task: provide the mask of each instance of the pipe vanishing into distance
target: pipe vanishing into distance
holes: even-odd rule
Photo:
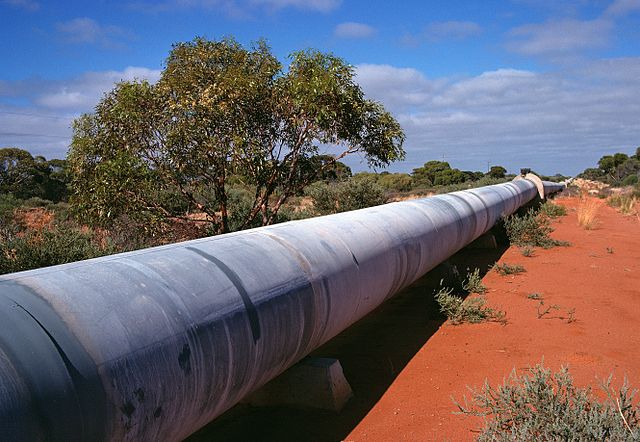
[[[0,277],[0,440],[5,441],[122,441],[178,441],[194,432],[333,337],[488,230],[502,217],[511,214],[538,196],[537,186],[528,178],[502,184],[282,224],[19,273]],[[562,185],[543,181],[544,195],[562,190]]]

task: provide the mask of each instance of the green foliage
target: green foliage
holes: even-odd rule
[[[73,200],[87,221],[103,223],[125,214],[140,219],[168,218],[184,215],[183,208],[206,213],[216,233],[230,231],[230,216],[235,229],[277,222],[279,210],[290,197],[300,194],[305,186],[318,179],[340,180],[351,172],[337,161],[348,155],[360,152],[371,166],[380,167],[403,158],[404,134],[399,124],[379,103],[366,99],[354,76],[354,68],[335,56],[310,50],[292,53],[289,67],[283,67],[262,40],[248,49],[232,39],[217,41],[197,38],[173,46],[159,81],[153,85],[146,82],[121,82],[103,98],[92,114],[83,116],[74,122],[74,135],[68,159],[71,164]],[[250,201],[245,198],[235,215],[230,215],[228,183],[230,176],[250,188]],[[335,154],[318,155],[327,145],[339,149]],[[169,192],[172,198],[163,198],[163,192]]]
[[[472,181],[466,181],[462,183],[455,184],[451,184],[446,186],[442,186],[435,189],[436,193],[440,194],[471,189],[485,186],[503,183],[508,181],[506,178],[502,179],[498,179],[488,176],[484,176],[478,180]]]
[[[495,263],[493,268],[497,273],[503,276],[521,273],[526,272],[525,268],[521,265],[515,264],[516,265],[511,265],[507,263],[501,263],[503,264]]]
[[[535,292],[527,295],[527,298],[533,300],[542,300],[544,299],[542,295],[542,294]]]
[[[501,178],[505,178],[507,170],[504,167],[500,166],[492,166],[487,174],[487,175],[493,178],[499,179]]]
[[[22,201],[17,198],[12,194],[0,194],[0,225],[7,224],[11,222],[13,217],[13,214],[16,208],[20,207]]]
[[[553,311],[557,311],[561,308],[559,305],[555,304],[545,306],[544,300],[540,300],[540,301],[537,307],[537,319],[541,319]]]
[[[625,185],[631,185],[635,184],[640,176],[640,158],[637,154],[629,156],[623,153],[616,153],[612,155],[608,155],[602,156],[598,162],[598,168],[588,168],[577,177],[604,182],[616,186]]]
[[[440,311],[455,325],[461,324],[466,322],[471,323],[477,323],[490,321],[505,322],[505,313],[485,306],[485,300],[482,298],[470,298],[464,299],[453,294],[453,289],[449,288],[442,288],[436,293],[435,298],[440,307]]]
[[[526,257],[530,257],[534,256],[534,251],[533,247],[529,246],[525,246],[520,249],[521,254]]]
[[[547,200],[539,207],[538,212],[541,214],[546,216],[550,218],[555,218],[567,215],[567,211],[565,207],[561,205],[555,204],[549,200]]]
[[[623,179],[622,184],[624,186],[631,186],[637,184],[639,181],[638,175],[628,175]]]
[[[487,380],[481,388],[472,388],[470,401],[465,397],[462,404],[455,402],[461,413],[465,414],[485,417],[485,424],[476,440],[483,441],[626,441],[640,440],[640,409],[633,402],[635,391],[631,390],[626,380],[618,393],[611,386],[611,376],[603,384],[603,388],[608,397],[606,401],[600,402],[595,398],[590,389],[576,387],[566,366],[555,373],[539,364],[520,376],[514,370],[501,386],[493,387]]]
[[[468,273],[462,285],[462,287],[466,292],[471,293],[475,293],[482,294],[486,293],[487,289],[484,285],[482,281],[482,277],[480,275],[480,271],[477,267],[473,272]]]
[[[326,181],[343,181],[348,179],[352,176],[352,172],[350,168],[340,161],[336,161],[334,157],[330,155],[314,155],[308,159],[306,166],[311,170],[305,172],[314,175],[316,179]]]
[[[411,190],[413,186],[413,181],[412,177],[408,174],[402,173],[387,173],[383,172],[377,176],[377,184],[383,188],[388,191],[407,192]]]
[[[56,202],[66,199],[67,193],[67,185],[66,164],[64,160],[53,160],[47,161],[44,157],[38,156],[34,158],[29,152],[18,148],[0,148],[0,194],[12,194],[19,199],[26,199],[34,197],[50,200]]]
[[[28,231],[21,235],[6,235],[0,243],[0,274],[15,272],[83,260],[116,252],[111,246],[101,247],[91,233],[85,233],[75,228],[66,226],[57,226],[51,229],[47,228],[40,231]]]
[[[476,176],[467,174],[457,169],[452,169],[448,162],[432,160],[427,162],[421,167],[413,169],[412,175],[414,180],[414,187],[420,187],[443,186],[462,183],[471,180]]]
[[[511,243],[521,247],[529,246],[547,248],[551,248],[557,246],[565,246],[569,244],[552,238],[548,235],[554,230],[551,226],[549,217],[538,214],[534,209],[530,209],[524,215],[512,215],[505,218],[504,223],[505,229]]]
[[[382,204],[386,202],[385,191],[376,182],[367,176],[357,178],[353,178],[345,182],[333,183],[329,183],[317,182],[307,188],[306,193],[313,201],[315,214],[322,215],[355,210]]]

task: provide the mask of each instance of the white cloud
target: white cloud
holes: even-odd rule
[[[605,19],[586,21],[571,19],[555,20],[537,24],[528,24],[514,28],[509,32],[510,40],[507,44],[508,49],[521,54],[538,56],[543,55],[555,55],[566,54],[582,50],[603,48],[609,44],[614,23]]]
[[[549,73],[540,73],[511,69],[499,69],[468,78],[431,80],[415,69],[373,65],[358,66],[358,80],[368,97],[378,100],[396,115],[407,134],[405,163],[393,166],[394,170],[409,170],[429,160],[444,158],[458,168],[480,170],[486,168],[487,161],[505,166],[513,172],[522,167],[531,167],[543,173],[577,173],[594,164],[603,154],[619,151],[633,152],[640,138],[637,116],[640,112],[640,56],[596,61]]]
[[[53,112],[0,105],[0,147],[19,147],[28,150],[34,155],[42,155],[48,158],[65,158],[71,136],[71,123],[73,119],[72,115]]]
[[[614,16],[622,16],[634,12],[640,11],[640,0],[615,0],[607,9],[605,13],[606,14]]]
[[[131,38],[132,34],[117,26],[109,25],[102,25],[93,19],[86,17],[81,17],[65,22],[56,23],[56,29],[66,42],[80,44],[96,44],[107,48],[119,46],[121,40]]]
[[[338,24],[334,30],[334,35],[339,38],[352,39],[357,39],[368,38],[376,34],[376,29],[368,25],[362,23],[352,22],[346,22],[344,23]]]
[[[509,103],[521,103],[532,98],[537,99],[549,91],[548,85],[540,82],[536,74],[526,71],[511,69],[500,69],[493,71],[485,72],[478,76],[472,78],[459,81],[451,85],[434,98],[434,104],[439,106],[462,105],[467,107],[484,106],[493,104],[502,105]]]
[[[43,155],[48,158],[61,158],[65,156],[71,137],[71,122],[82,113],[92,111],[105,92],[111,90],[116,82],[124,80],[144,79],[154,82],[160,77],[160,71],[141,67],[129,67],[121,71],[87,72],[77,77],[59,81],[49,81],[37,79],[14,81],[5,81],[0,84],[0,98],[8,97],[14,100],[18,99],[23,104],[10,106],[0,104],[0,146],[17,146],[27,149],[35,155]]]
[[[365,91],[372,91],[374,99],[382,99],[385,105],[397,113],[408,112],[416,106],[424,106],[430,103],[436,89],[442,82],[438,80],[431,80],[427,78],[418,70],[411,68],[399,68],[388,65],[361,64],[356,67],[356,81],[362,86]]]
[[[2,3],[12,7],[23,9],[29,11],[35,11],[39,9],[41,5],[37,2],[32,0],[3,0]]]
[[[122,71],[88,72],[80,76],[67,81],[53,83],[49,85],[48,90],[35,97],[34,102],[40,106],[52,109],[65,109],[83,112],[90,110],[100,99],[104,93],[112,89],[115,83],[121,81],[142,80],[157,81],[160,75],[160,71],[137,67],[129,67]]]

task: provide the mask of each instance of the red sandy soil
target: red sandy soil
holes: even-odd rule
[[[460,399],[468,393],[467,386],[481,386],[486,378],[494,385],[501,383],[514,367],[520,372],[544,360],[544,366],[555,370],[567,364],[577,385],[599,389],[599,382],[613,372],[615,386],[619,386],[626,375],[633,386],[640,387],[640,251],[640,217],[623,215],[601,202],[597,215],[598,223],[594,230],[586,230],[577,225],[578,198],[560,198],[556,201],[568,208],[568,215],[555,222],[553,237],[571,242],[571,247],[558,247],[548,250],[536,249],[533,257],[525,257],[513,246],[500,259],[500,263],[519,264],[526,268],[526,273],[502,276],[493,271],[486,274],[483,282],[488,288],[487,305],[507,312],[508,325],[492,323],[453,325],[447,321],[426,341],[389,385],[387,389],[344,439],[350,441],[472,440],[483,420],[452,413],[457,410],[450,397]],[[555,304],[561,308],[539,319],[537,312],[539,301],[528,299],[527,295],[535,292],[542,294],[546,306]],[[568,322],[568,309],[575,309],[575,322]]]

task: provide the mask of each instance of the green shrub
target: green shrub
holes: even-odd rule
[[[632,403],[635,392],[630,389],[626,380],[618,393],[611,386],[611,377],[601,385],[609,398],[601,403],[593,395],[589,388],[576,388],[566,366],[554,374],[540,363],[520,377],[514,370],[501,386],[492,387],[487,380],[481,388],[471,389],[471,399],[464,398],[464,404],[456,403],[461,413],[465,414],[485,417],[484,427],[477,438],[478,441],[623,441],[640,440],[640,408]]]
[[[18,199],[12,194],[0,194],[0,224],[4,223],[6,224],[11,222],[15,209],[22,205],[22,200]]]
[[[35,196],[27,199],[23,201],[22,206],[29,208],[34,208],[39,207],[49,209],[55,205],[52,201],[48,200]]]
[[[516,264],[517,265],[512,265],[505,263],[501,264],[497,263],[492,268],[499,274],[503,276],[512,274],[516,274],[526,272],[525,268],[523,266]]]
[[[466,322],[475,323],[490,321],[504,322],[505,313],[484,306],[485,302],[484,298],[477,298],[463,299],[459,296],[453,294],[453,289],[449,288],[443,288],[434,296],[440,307],[440,311],[455,325]]]
[[[546,216],[538,214],[534,209],[530,209],[524,215],[512,215],[505,218],[504,225],[509,239],[512,244],[522,247],[529,246],[546,248],[550,248],[556,246],[564,246],[569,245],[567,242],[556,240],[548,235],[554,230],[550,225],[550,218]]]
[[[90,233],[81,232],[80,230],[65,226],[57,226],[52,229],[44,229],[40,231],[28,231],[21,235],[13,235],[0,242],[0,274],[15,272],[83,260],[116,252],[109,243],[105,247],[101,247]]]
[[[530,257],[534,256],[534,249],[530,246],[525,246],[520,249],[521,254],[526,257]]]
[[[538,212],[551,218],[555,218],[563,216],[566,216],[567,212],[566,208],[564,206],[556,204],[550,201],[547,201],[541,205]]]
[[[467,276],[462,285],[462,287],[466,292],[471,293],[475,293],[482,294],[486,293],[487,289],[484,285],[481,278],[478,267],[472,272],[467,274]]]
[[[434,188],[434,191],[439,194],[448,193],[458,191],[467,190],[480,187],[504,183],[510,180],[506,178],[494,178],[490,176],[486,176],[474,181],[467,181],[462,183],[446,185]]]
[[[324,215],[360,209],[377,205],[385,204],[386,200],[384,189],[377,184],[374,180],[369,177],[363,177],[359,178],[352,178],[347,181],[332,183],[317,182],[308,187],[305,191],[308,196],[313,200],[314,210],[318,215]]]

